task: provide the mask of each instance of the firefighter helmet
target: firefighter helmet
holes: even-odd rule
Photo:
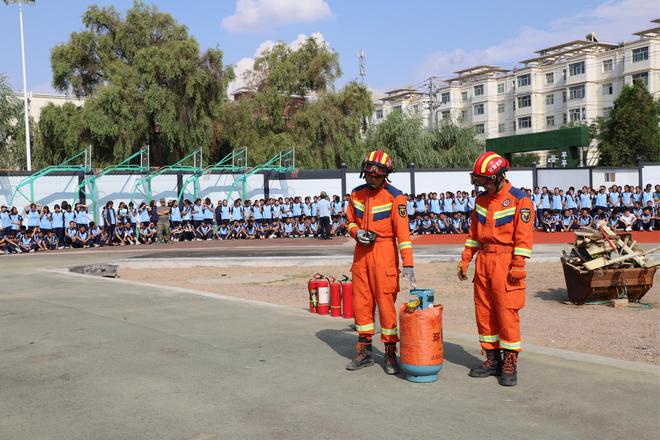
[[[509,163],[507,159],[496,153],[492,152],[485,152],[479,156],[475,162],[471,176],[472,183],[478,185],[482,186],[490,182],[496,182],[504,177],[504,175],[509,168]]]
[[[361,170],[363,174],[375,174],[381,176],[386,176],[391,173],[394,172],[392,160],[389,155],[379,148],[367,154],[362,162]]]

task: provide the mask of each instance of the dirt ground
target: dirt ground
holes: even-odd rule
[[[527,293],[526,306],[521,312],[523,343],[528,342],[541,345],[660,365],[658,337],[660,324],[659,289],[656,285],[641,301],[654,305],[652,309],[615,308],[595,305],[576,306],[564,303],[567,298],[562,270],[559,263],[532,263],[527,264]],[[120,278],[155,284],[181,287],[303,308],[308,307],[307,280],[316,272],[338,277],[349,272],[349,266],[327,266],[323,267],[261,267],[257,268],[243,267],[204,267],[148,269],[121,268]],[[433,287],[436,293],[436,302],[444,306],[443,328],[447,330],[474,334],[476,343],[476,330],[471,283],[457,281],[454,263],[416,264],[416,274],[419,287]],[[406,301],[407,296],[402,289],[398,302]],[[405,280],[400,285],[405,290]]]

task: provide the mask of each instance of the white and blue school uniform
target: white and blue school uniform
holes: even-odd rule
[[[426,212],[426,205],[425,200],[421,199],[417,199],[415,203],[415,209],[417,213],[422,213]]]
[[[551,207],[550,194],[548,193],[544,194],[541,194],[541,209],[543,210],[547,210],[551,209]]]
[[[412,200],[408,200],[406,203],[407,209],[407,213],[409,217],[410,217],[414,216],[415,212],[415,202]]]
[[[26,225],[28,229],[31,229],[35,227],[39,227],[40,224],[39,213],[37,210],[31,211],[33,210],[29,210],[26,214]]]
[[[607,195],[606,193],[600,193],[600,192],[596,194],[595,199],[595,208],[603,208],[603,210],[608,210]]]
[[[552,198],[552,209],[555,210],[562,210],[562,205],[563,203],[561,195],[553,195]]]
[[[633,215],[635,215],[635,217],[640,218],[643,213],[643,208],[641,207],[637,208],[633,207],[632,210]]]
[[[233,220],[237,220],[239,221],[244,219],[243,212],[243,207],[240,206],[236,207],[236,205],[233,209],[232,217],[233,215]]]
[[[432,232],[433,223],[431,219],[423,219],[421,222],[421,229],[425,232]]]
[[[582,226],[586,226],[590,225],[592,221],[592,217],[591,215],[587,215],[587,217],[580,215],[578,218],[578,223]]]
[[[262,210],[260,206],[256,206],[252,208],[252,215],[256,223],[261,223],[263,219],[263,215]]]
[[[232,227],[234,235],[237,236],[240,234],[243,228],[242,225],[238,224]]]
[[[54,211],[51,215],[51,222],[53,230],[57,230],[64,229],[65,225],[64,220],[64,214],[61,210],[60,212]]]
[[[231,207],[223,204],[220,209],[221,213],[221,220],[229,222],[231,219]]]
[[[78,231],[77,228],[66,227],[66,237],[70,240],[71,240],[76,236]]]
[[[470,196],[468,199],[468,212],[472,212],[474,210],[476,203],[476,197],[474,196]]]
[[[312,211],[311,204],[307,203],[306,202],[303,206],[303,212],[304,216],[309,217],[312,215]]]
[[[148,224],[150,221],[150,216],[147,208],[146,207],[139,210],[139,222],[142,223]]]
[[[443,202],[443,212],[448,213],[453,213],[454,211],[453,207],[454,201],[452,198],[445,198]]]
[[[608,218],[608,225],[612,227],[615,227],[618,223],[618,219],[619,221],[618,215],[613,215]]]
[[[653,202],[653,197],[654,195],[652,191],[646,192],[648,191],[643,191],[642,196],[642,201],[643,201],[642,205],[645,207],[646,207],[648,202],[650,201]]]
[[[210,227],[207,225],[201,224],[198,229],[201,236],[205,238],[208,237],[210,231]]]
[[[124,236],[131,236],[131,237],[135,236],[135,230],[131,227],[130,226],[124,228]]]
[[[76,213],[73,211],[67,210],[63,212],[64,218],[64,223],[67,228],[72,220],[75,224],[76,217]]]
[[[183,222],[190,222],[191,218],[191,211],[190,207],[185,207],[181,212],[181,217]]]
[[[204,218],[203,209],[201,205],[194,204],[196,205],[193,205],[191,213],[192,213],[192,218],[193,222],[201,222]]]
[[[440,200],[436,199],[431,199],[429,203],[430,211],[435,214],[438,215],[442,212],[440,206]]]
[[[609,193],[609,201],[611,206],[617,208],[620,206],[620,195],[618,192],[614,191]]]
[[[172,207],[170,211],[170,219],[171,223],[175,226],[177,226],[181,223],[182,219],[181,212],[180,208],[177,205],[176,207]]]
[[[18,214],[11,214],[9,215],[11,226],[10,224],[10,228],[14,231],[16,231],[20,230],[20,228],[22,220],[22,216]]]
[[[51,214],[44,213],[41,217],[39,227],[42,231],[46,232],[52,230],[53,227]]]
[[[309,228],[311,232],[312,235],[317,235],[319,224],[319,223],[314,222],[316,223],[311,223],[309,224]]]
[[[103,218],[104,222],[104,226],[110,227],[114,227],[116,224],[116,216],[114,208],[105,208],[104,211]]]
[[[7,230],[11,228],[11,224],[10,215],[8,211],[4,212],[0,212],[0,228],[2,228],[2,234],[0,234],[0,236],[2,236],[6,235],[7,231]]]
[[[242,207],[243,212],[242,213],[244,219],[247,220],[252,216],[253,211],[252,207],[248,206],[243,206],[245,207]]]
[[[318,203],[316,202],[312,202],[311,207],[311,215],[313,216],[317,216],[318,214]]]
[[[587,209],[591,210],[592,206],[592,199],[590,194],[588,193],[584,193],[580,194],[580,208],[583,209]]]
[[[207,221],[207,223],[211,224],[212,226],[214,219],[214,208],[213,204],[212,204],[205,206],[203,209],[203,219]]]
[[[255,224],[248,224],[246,227],[246,233],[249,235],[256,235],[257,231]]]
[[[262,213],[262,220],[268,223],[272,220],[272,205],[270,204],[266,204],[263,206]]]
[[[87,239],[89,235],[89,234],[87,231],[83,232],[82,231],[78,231],[77,233],[77,237],[81,240],[83,241]]]
[[[341,201],[336,201],[331,203],[332,213],[334,215],[341,215],[342,208],[342,204]]]
[[[641,191],[640,193],[635,192],[632,196],[633,202],[642,202],[642,195]]]
[[[53,235],[51,237],[45,236],[44,240],[48,249],[52,250],[57,249],[59,240],[58,240],[57,236]]]
[[[632,206],[633,204],[632,197],[632,193],[630,192],[626,192],[624,191],[621,195],[621,202],[622,202],[624,206]]]
[[[20,240],[21,244],[26,248],[31,249],[33,249],[33,245],[35,244],[32,238],[26,234],[25,235],[21,235]]]
[[[217,228],[217,233],[221,239],[225,239],[228,236],[229,232],[229,228],[225,226],[221,226]]]
[[[272,218],[280,220],[282,218],[281,211],[281,205],[276,204],[272,206]]]
[[[452,223],[453,229],[457,232],[462,232],[462,230],[463,222],[461,218],[452,218]]]
[[[128,215],[128,209],[126,208],[119,208],[118,211],[117,216],[120,222],[124,223],[129,220]]]
[[[648,230],[652,229],[654,221],[654,217],[653,213],[650,212],[647,214],[643,212],[638,218],[639,218],[642,224],[642,229],[647,230]]]
[[[409,230],[411,233],[416,232],[417,229],[419,224],[418,220],[411,217],[409,219]]]
[[[76,212],[76,223],[78,227],[82,225],[88,226],[90,220],[88,214],[86,210],[83,209]]]
[[[455,212],[465,213],[466,209],[466,199],[460,197],[454,198]]]
[[[298,217],[302,216],[302,204],[300,203],[294,203],[292,206],[292,213],[293,217]],[[335,203],[333,202],[332,206],[333,212],[336,210]]]
[[[443,219],[439,218],[435,219],[435,221],[437,226],[440,231],[440,233],[446,233],[447,231],[447,225]]]
[[[571,209],[573,210],[577,209],[577,204],[573,195],[569,194],[568,193],[565,197],[565,200],[567,209]]]
[[[570,226],[573,221],[573,216],[571,216],[565,217],[567,216],[562,216],[562,223],[565,228]]]
[[[296,229],[297,235],[304,236],[305,234],[306,228],[306,224],[303,222],[297,222],[296,225]]]

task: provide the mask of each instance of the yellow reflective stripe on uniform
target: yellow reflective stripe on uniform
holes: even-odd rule
[[[381,205],[380,205],[372,207],[371,212],[374,213],[385,212],[391,210],[392,206],[392,203],[387,203],[389,204]]]
[[[514,215],[516,210],[516,207],[512,207],[504,210],[494,212],[494,219],[497,219],[509,216]]]
[[[353,228],[358,228],[358,225],[356,223],[352,223],[352,222],[348,224],[348,229],[351,230]]]
[[[487,168],[487,166],[490,160],[499,156],[498,154],[494,153],[485,158],[482,163],[481,168],[481,172],[482,174],[486,172]]]
[[[521,341],[509,342],[502,340],[500,340],[500,348],[511,350],[520,350],[521,348]]]
[[[514,250],[514,255],[518,255],[526,257],[531,258],[532,252],[530,249],[518,247],[515,247]]]
[[[499,335],[479,335],[479,341],[482,342],[491,342],[489,343],[497,342],[499,339]]]
[[[465,246],[468,247],[478,248],[480,247],[480,243],[477,241],[469,239],[467,239],[465,243]]]
[[[488,212],[486,208],[483,207],[478,204],[476,204],[475,209],[476,210],[478,214],[480,214],[485,217],[485,215],[486,217]]]
[[[364,211],[365,207],[365,205],[361,203],[356,200],[351,201],[353,202],[354,207],[358,208],[359,210]]]
[[[395,327],[391,329],[383,328],[381,328],[381,334],[384,335],[389,336],[393,336],[397,335],[398,332],[397,327]]]
[[[356,324],[356,330],[359,332],[373,331],[374,329],[374,323],[369,323],[371,324],[360,325]]]
[[[399,249],[402,250],[407,248],[411,248],[412,247],[412,243],[409,241],[399,242]]]

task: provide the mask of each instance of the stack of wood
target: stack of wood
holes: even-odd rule
[[[605,221],[598,221],[594,228],[581,228],[575,231],[576,240],[570,254],[563,250],[562,261],[580,269],[591,271],[606,268],[647,268],[655,265],[647,260],[646,255],[657,251],[660,247],[644,251],[640,249],[630,233],[624,233],[618,234],[610,229]]]

